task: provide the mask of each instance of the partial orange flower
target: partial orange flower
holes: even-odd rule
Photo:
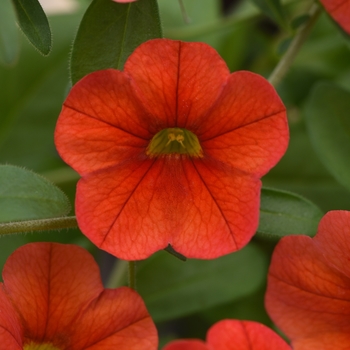
[[[269,314],[276,324],[292,340],[293,350],[341,350],[350,349],[350,212],[344,211],[333,211],[326,214],[321,221],[316,236],[312,238],[305,236],[289,236],[282,239],[278,244],[274,252],[269,272],[268,285],[266,296],[266,307]]]
[[[143,259],[170,244],[175,250],[189,258],[215,258],[236,251],[246,245],[254,234],[258,225],[261,183],[260,178],[274,166],[285,152],[289,138],[285,107],[272,86],[259,75],[244,71],[230,74],[227,66],[214,49],[203,43],[188,43],[163,39],[147,41],[137,48],[127,61],[123,71],[110,69],[95,72],[85,77],[74,86],[65,102],[56,127],[55,142],[61,157],[83,177],[77,185],[76,212],[79,228],[97,246],[122,259],[129,260]]]
[[[330,15],[339,25],[343,30],[349,34],[350,34],[350,0],[320,0],[320,1],[326,10]]]
[[[48,243],[33,243],[21,247],[12,254],[7,261],[3,271],[3,281],[0,285],[0,339],[1,349],[12,350],[107,350],[111,349],[126,350],[156,350],[158,342],[156,329],[140,296],[133,290],[125,287],[114,289],[104,289],[102,285],[98,267],[90,254],[79,246]]]
[[[270,329],[264,325],[256,322],[250,321],[228,320],[222,320],[211,327],[208,332],[206,342],[194,339],[173,341],[164,347],[163,350],[291,350],[290,346],[280,337]]]

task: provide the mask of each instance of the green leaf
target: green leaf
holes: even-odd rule
[[[39,175],[25,169],[19,167],[8,165],[0,165],[0,222],[16,221],[36,219],[43,219],[66,215],[70,209],[70,205],[67,198],[63,192],[47,180]]]
[[[17,14],[18,23],[21,29],[28,39],[42,54],[46,56],[50,53],[52,44],[50,27],[45,13],[42,8],[38,0],[12,0],[16,10]]]
[[[323,215],[322,211],[313,203],[299,195],[285,191],[275,190],[276,189],[263,188],[262,190],[260,212],[260,219],[258,233],[264,236],[272,236],[280,238],[287,235],[298,234],[302,234],[312,236],[316,233],[319,221]]]
[[[349,165],[350,149],[350,120],[349,116],[350,106],[350,92],[340,87],[333,83],[322,82],[315,85],[308,99],[304,110],[304,114],[310,138],[313,146],[321,161],[333,176],[344,186],[350,190],[350,169]]]
[[[87,10],[80,25],[73,47],[71,62],[71,76],[73,84],[87,74],[97,70],[111,68],[122,69],[127,58],[134,50],[138,46],[149,39],[158,38],[162,36],[157,0],[144,0],[126,4],[116,3],[110,0],[94,0]]]
[[[15,63],[19,55],[20,47],[18,32],[16,24],[16,16],[15,11],[12,4],[10,0],[1,0],[0,3],[0,62],[6,65],[11,65]]]
[[[288,29],[288,24],[287,22],[285,13],[280,0],[251,0],[263,13],[275,22],[281,27],[285,29]]]
[[[293,37],[289,37],[285,39],[278,45],[277,50],[277,54],[280,56],[282,56],[288,49],[292,41],[293,41]]]
[[[251,244],[242,250],[232,254],[213,260],[202,260],[190,259],[185,262],[179,260],[166,252],[159,252],[143,262],[139,263],[137,279],[138,292],[141,294],[152,317],[156,322],[168,320],[187,315],[224,303],[238,299],[254,291],[261,286],[266,276],[267,264],[266,255],[256,246]]]

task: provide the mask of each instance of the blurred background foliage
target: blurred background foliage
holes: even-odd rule
[[[350,89],[350,40],[326,14],[322,13],[288,73],[277,89],[287,107],[291,136],[288,151],[278,165],[263,178],[263,184],[272,188],[291,191],[309,199],[324,212],[336,209],[350,209],[350,167],[345,155],[339,154],[342,148],[350,149],[349,99]],[[66,193],[73,208],[70,215],[74,215],[74,195],[78,176],[60,160],[53,142],[55,124],[63,101],[70,87],[70,60],[73,42],[84,13],[91,2],[87,0],[74,1],[74,7],[67,13],[47,13],[53,37],[52,52],[46,57],[41,56],[18,30],[9,32],[18,42],[18,47],[13,47],[13,60],[10,65],[0,65],[0,162],[27,168],[42,175],[54,183]],[[263,305],[266,276],[269,260],[276,240],[258,234],[248,246],[239,252],[213,261],[181,261],[165,252],[159,252],[145,261],[138,263],[138,288],[160,330],[161,344],[170,339],[180,337],[204,337],[207,330],[214,322],[226,318],[257,320],[272,326]],[[231,71],[248,70],[268,77],[282,56],[295,33],[295,26],[304,20],[312,1],[283,0],[275,16],[263,11],[267,1],[252,1],[184,0],[185,17],[178,2],[173,0],[158,0],[164,37],[189,41],[203,41],[213,46],[226,61]],[[0,267],[17,247],[31,241],[52,241],[79,244],[94,253],[103,271],[103,277],[107,280],[115,264],[120,268],[116,284],[125,284],[125,278],[120,276],[123,265],[107,254],[98,250],[76,229],[58,231],[9,235],[0,238]],[[326,99],[330,110],[319,107],[319,102]],[[331,146],[324,147],[325,140],[330,140]]]

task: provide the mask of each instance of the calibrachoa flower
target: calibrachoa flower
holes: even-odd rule
[[[224,320],[217,323],[208,330],[206,342],[197,339],[181,340],[174,341],[165,346],[162,350],[292,350],[286,342],[270,329],[264,325],[256,322],[250,321]]]
[[[158,341],[156,329],[140,296],[131,289],[124,287],[116,289],[104,289],[101,282],[98,266],[88,252],[78,246],[47,243],[33,243],[21,247],[12,254],[7,261],[3,271],[3,284],[0,284],[0,348],[8,350],[108,350],[112,349],[125,350],[156,350]]]
[[[248,243],[258,227],[261,176],[274,166],[284,153],[288,142],[288,131],[285,108],[272,86],[261,76],[243,71],[230,74],[226,65],[214,49],[205,44],[156,39],[147,42],[138,47],[125,63],[124,71],[109,69],[89,74],[74,86],[65,102],[57,124],[55,135],[56,146],[62,158],[82,176],[77,186],[76,213],[80,229],[99,247],[125,260],[142,259],[171,244],[176,251],[190,258],[214,258],[238,250]]]
[[[330,15],[339,25],[345,31],[349,34],[350,34],[350,0],[320,0],[322,4]]]
[[[317,235],[313,238],[305,236],[291,236],[283,238],[278,244],[274,252],[269,272],[266,300],[266,306],[270,315],[275,322],[292,341],[293,349],[298,350],[341,350],[350,349],[350,212],[344,211],[333,211],[326,214],[320,222]]]

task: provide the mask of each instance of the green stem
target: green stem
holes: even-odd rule
[[[78,227],[77,222],[75,215],[71,217],[63,217],[47,219],[35,220],[23,221],[3,223],[0,224],[0,235],[10,234],[15,233],[23,233],[37,231],[56,230],[68,228],[74,228]]]
[[[300,27],[298,31],[287,50],[283,57],[275,68],[271,74],[269,78],[269,82],[275,87],[279,84],[286,74],[294,61],[302,45],[308,36],[317,20],[322,10],[318,4],[314,3],[311,7],[309,14],[310,18],[305,24]]]
[[[188,259],[183,255],[174,250],[172,246],[169,243],[168,245],[164,250],[166,251],[180,260],[185,262]]]
[[[134,261],[129,261],[129,287],[135,290],[136,290],[136,262]]]
[[[112,271],[109,279],[107,284],[107,288],[116,288],[122,286],[123,284],[126,280],[126,272],[128,268],[129,264],[129,262],[124,260],[116,260],[115,263],[114,267]]]
[[[180,9],[185,23],[188,24],[191,22],[191,21],[187,14],[184,4],[182,0],[179,0]]]

